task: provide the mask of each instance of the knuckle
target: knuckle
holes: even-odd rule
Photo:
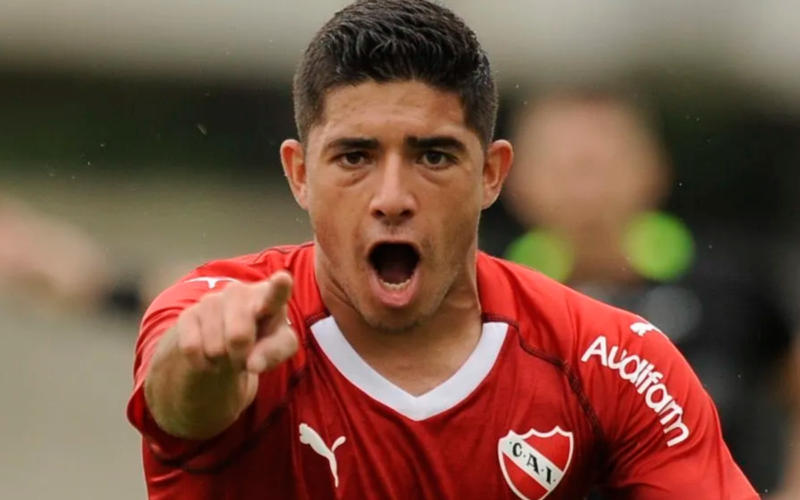
[[[285,357],[280,355],[280,353],[273,351],[269,351],[264,354],[264,359],[266,363],[266,369],[270,370],[275,368],[282,363],[285,359]]]
[[[249,332],[245,330],[239,330],[234,332],[229,333],[227,340],[228,345],[234,348],[243,348],[248,346],[254,343],[254,336]]]
[[[192,357],[202,354],[203,350],[202,342],[197,332],[189,331],[190,332],[180,331],[177,339],[178,351],[185,356]]]
[[[204,324],[211,325],[220,324],[224,310],[225,304],[222,297],[218,294],[204,296],[198,303],[196,313],[200,322]]]
[[[227,352],[223,343],[221,342],[217,342],[213,343],[209,343],[204,349],[203,354],[207,359],[216,360],[225,357]]]
[[[215,300],[210,294],[202,297],[193,305],[184,312],[189,316],[193,316],[193,319],[198,323],[202,323],[205,319],[214,314],[214,313],[218,308]]]
[[[239,298],[246,293],[248,287],[246,284],[239,282],[229,282],[225,287],[220,294],[222,296],[226,298],[234,297]]]
[[[289,333],[291,334],[287,335],[286,344],[286,348],[293,353],[297,351],[299,347],[299,340],[295,332],[290,329]]]
[[[235,314],[250,315],[249,305],[254,301],[255,291],[251,285],[240,283],[232,283],[222,292],[224,299],[224,307],[229,315]]]
[[[206,311],[211,310],[215,310],[219,307],[221,299],[221,295],[218,293],[209,293],[202,296],[199,300],[195,307],[199,310]]]
[[[269,366],[274,366],[286,360],[294,355],[299,347],[299,343],[297,337],[291,331],[287,331],[283,333],[282,332],[280,337],[276,337],[270,349],[266,350],[265,355],[269,363]]]
[[[180,313],[176,322],[175,327],[178,332],[178,339],[181,340],[184,336],[197,334],[198,317],[199,318],[197,309],[195,306],[191,306]]]
[[[256,331],[255,324],[240,316],[228,322],[226,330],[227,343],[234,347],[244,347],[254,342]]]

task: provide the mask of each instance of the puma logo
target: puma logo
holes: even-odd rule
[[[638,322],[631,325],[630,329],[639,336],[641,337],[645,336],[648,332],[655,331],[663,334],[663,332],[653,325],[649,323],[642,322]]]
[[[335,454],[335,450],[346,441],[345,437],[341,436],[335,440],[330,449],[320,435],[315,430],[305,423],[299,424],[299,438],[301,443],[309,445],[316,453],[328,460],[334,480],[335,487],[338,487],[339,482],[338,473],[338,466]]]

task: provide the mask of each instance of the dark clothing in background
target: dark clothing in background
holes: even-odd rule
[[[646,281],[618,286],[593,283],[566,283],[572,287],[597,299],[640,315],[664,331],[674,342],[690,363],[717,405],[725,436],[734,458],[759,492],[772,491],[780,482],[785,444],[785,423],[770,385],[776,368],[790,348],[792,331],[790,322],[778,306],[774,288],[769,283],[763,241],[755,235],[737,236],[734,232],[705,227],[693,229],[695,257],[693,267],[680,279],[669,284]],[[506,213],[500,202],[483,216],[481,231],[481,248],[490,253],[500,256],[514,239],[523,234],[523,228]]]

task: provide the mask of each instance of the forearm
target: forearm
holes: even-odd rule
[[[179,352],[175,333],[173,329],[164,336],[154,356],[144,384],[145,396],[149,410],[159,427],[169,434],[181,438],[196,440],[205,440],[218,435],[234,423],[241,413],[252,401],[257,389],[258,377],[244,372],[235,372],[228,368],[221,367],[213,370],[197,372]]]

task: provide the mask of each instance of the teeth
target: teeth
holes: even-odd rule
[[[410,278],[405,281],[401,283],[389,283],[382,280],[380,280],[382,285],[387,288],[391,290],[395,290],[398,291],[404,289],[410,283],[411,279]]]

